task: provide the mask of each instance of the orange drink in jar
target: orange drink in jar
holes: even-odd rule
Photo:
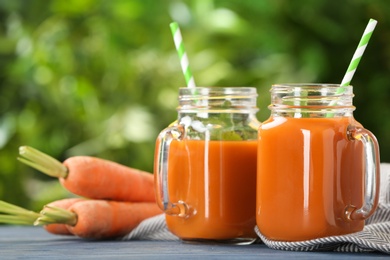
[[[354,119],[352,112],[355,108],[352,105],[352,86],[344,87],[341,91],[339,85],[325,85],[321,84],[301,85],[274,85],[271,90],[272,101],[270,118],[259,127],[258,139],[257,212],[257,226],[261,234],[271,240],[286,241],[298,241],[330,236],[347,234],[363,230],[364,220],[372,214],[377,206],[379,185],[379,148],[375,136]]]
[[[239,87],[227,88],[213,88],[180,88],[179,105],[178,110],[179,114],[177,123],[161,132],[156,142],[155,163],[155,174],[157,201],[166,214],[167,225],[170,231],[185,241],[242,244],[252,243],[257,237],[254,231],[256,224],[257,131],[259,124],[255,116],[257,111],[256,102],[256,89]]]

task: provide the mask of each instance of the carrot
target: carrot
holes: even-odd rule
[[[99,200],[86,200],[75,203],[66,210],[51,206],[45,207],[41,212],[41,217],[37,219],[36,224],[39,225],[42,223],[61,223],[66,224],[69,231],[73,234],[79,237],[89,239],[110,239],[119,237],[128,233],[136,227],[139,223],[145,219],[163,213],[156,203],[146,202],[141,202],[137,203]]]
[[[38,170],[51,176],[59,178],[62,185],[71,192],[80,196],[95,199],[107,199],[120,201],[141,202],[155,202],[154,185],[154,179],[152,174],[132,168],[110,161],[94,157],[86,156],[80,156],[70,157],[62,163],[51,157],[33,148],[27,146],[23,146],[19,149],[21,157],[17,158],[22,162]]]
[[[58,235],[73,235],[68,229],[66,225],[65,224],[61,224],[53,223],[54,224],[50,224],[44,225],[44,228],[47,232]],[[71,206],[77,202],[85,200],[86,199],[78,198],[66,198],[49,203],[47,206],[52,207],[57,207],[65,209],[67,209]]]

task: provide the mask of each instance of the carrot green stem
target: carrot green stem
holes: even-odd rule
[[[18,160],[25,164],[50,176],[60,178],[60,177],[64,178],[68,175],[68,171],[67,167],[62,164],[61,162],[50,156],[38,150],[28,146],[21,146],[19,150],[20,157],[18,157]]]
[[[53,224],[55,223],[60,224],[75,225],[77,222],[77,215],[71,211],[63,209],[58,207],[50,206],[46,205],[43,210],[39,213],[25,209],[21,207],[5,202],[0,200],[0,213],[5,213],[0,215],[0,223],[8,224],[29,225],[42,225]]]
[[[40,215],[37,213],[23,208],[6,202],[4,201],[0,201],[0,212],[12,215],[17,215],[31,217],[36,217]]]
[[[33,225],[36,219],[35,218],[31,218],[20,216],[8,215],[4,214],[0,214],[0,223],[7,224],[26,225]]]
[[[43,210],[40,213],[40,217],[35,220],[34,225],[43,225],[55,223],[60,224],[66,224],[72,226],[76,225],[77,221],[77,215],[73,212],[62,208],[51,206],[45,206]]]
[[[19,224],[32,225],[39,216],[40,216],[39,213],[28,210],[12,204],[2,201],[0,201],[0,213],[4,213],[5,214],[0,214],[0,223],[11,224]]]
[[[33,225],[35,219],[29,219],[17,216],[2,214],[0,214],[0,223],[7,224],[25,225]]]

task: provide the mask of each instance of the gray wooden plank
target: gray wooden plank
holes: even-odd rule
[[[290,258],[307,259],[365,259],[374,258],[378,259],[383,258],[389,259],[389,255],[378,253],[345,253],[323,252],[293,252],[272,250],[261,244],[243,246],[221,245],[188,244],[183,242],[163,241],[91,241],[69,236],[58,236],[50,234],[45,231],[40,227],[0,226],[0,259],[114,259],[175,259],[179,258],[192,259],[282,259]]]

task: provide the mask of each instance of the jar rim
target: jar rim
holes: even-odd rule
[[[253,87],[231,87],[233,86],[227,87],[216,87],[218,86],[206,87],[201,86],[199,87],[191,88],[185,87],[187,88],[183,87],[179,88],[179,93],[182,94],[188,94],[192,95],[194,94],[198,95],[215,94],[221,93],[222,94],[227,94],[231,95],[240,94],[257,94],[257,88]]]
[[[183,112],[192,112],[197,111],[219,113],[246,113],[258,111],[257,104],[257,88],[253,87],[196,87],[194,88],[180,88],[178,99],[179,101],[179,106],[176,110]]]
[[[253,87],[197,87],[193,88],[179,88],[179,100],[190,100],[209,99],[207,100],[216,99],[227,98],[240,99],[257,98],[258,94],[257,92],[257,88]]]
[[[342,84],[335,84],[313,83],[288,83],[286,84],[275,84],[271,86],[270,92],[274,94],[278,93],[296,97],[300,95],[304,98],[311,95],[320,95],[339,97],[349,97],[347,96],[354,97],[353,91],[353,87],[351,85],[345,86],[340,85]]]
[[[352,85],[342,86],[341,84],[331,83],[278,83],[272,85],[272,88],[276,88],[280,87],[283,88],[294,87],[311,88],[309,87],[316,88],[353,88],[353,86]]]
[[[299,117],[300,114],[305,115],[315,115],[315,117],[328,116],[328,115],[337,116],[343,115],[344,116],[351,114],[355,109],[352,103],[352,100],[354,96],[352,86],[343,86],[339,84],[309,83],[289,83],[287,84],[273,84],[271,90],[271,105],[268,107],[274,115],[288,115],[292,117]]]
[[[181,87],[178,89],[256,89],[255,87],[249,86],[198,86],[194,88],[185,87]]]

